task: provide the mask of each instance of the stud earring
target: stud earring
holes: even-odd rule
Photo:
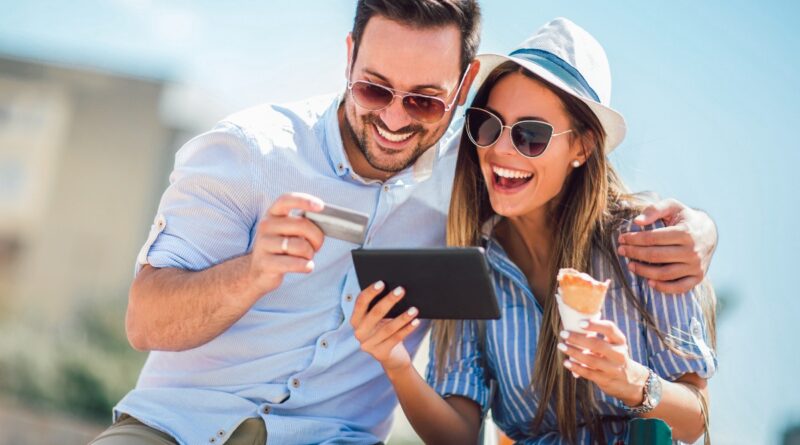
[[[577,160],[573,160],[571,164],[573,168],[577,168],[581,165],[579,161]]]

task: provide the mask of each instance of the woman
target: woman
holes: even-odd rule
[[[715,371],[715,358],[706,343],[706,332],[713,329],[713,309],[708,320],[693,293],[664,296],[627,270],[626,258],[617,256],[615,242],[621,232],[637,230],[630,220],[642,207],[628,194],[605,156],[624,139],[624,118],[609,107],[610,77],[605,51],[587,32],[566,19],[551,21],[510,56],[481,55],[480,87],[466,115],[448,223],[448,243],[453,246],[484,245],[502,312],[502,319],[484,323],[472,321],[437,321],[433,324],[431,361],[426,382],[413,368],[402,340],[419,325],[415,309],[391,321],[382,318],[404,293],[398,288],[367,312],[368,303],[384,290],[381,282],[361,292],[351,322],[363,348],[382,364],[414,429],[428,443],[476,443],[483,413],[491,407],[495,423],[512,439],[526,443],[608,443],[625,437],[628,420],[635,417],[660,417],[672,427],[674,439],[692,442],[702,434],[705,424],[700,401],[706,397],[706,381]],[[562,331],[555,298],[557,270],[571,266],[612,282],[602,313],[605,320],[584,323],[590,334]]]

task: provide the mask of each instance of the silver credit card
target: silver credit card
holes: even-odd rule
[[[368,215],[353,210],[340,207],[326,203],[324,209],[320,212],[304,212],[303,216],[310,220],[318,226],[326,236],[335,238],[360,245],[364,244],[369,219]]]

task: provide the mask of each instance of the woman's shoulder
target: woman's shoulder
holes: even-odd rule
[[[638,212],[631,211],[617,217],[606,227],[604,235],[600,237],[594,245],[591,260],[591,274],[597,279],[603,281],[607,279],[611,280],[611,289],[619,289],[627,287],[636,292],[643,279],[631,272],[629,266],[631,260],[618,252],[620,234],[647,231],[666,227],[665,223],[660,220],[648,225],[640,225],[633,221]]]

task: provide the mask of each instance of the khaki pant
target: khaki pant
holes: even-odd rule
[[[167,434],[152,428],[142,423],[133,417],[123,414],[118,421],[108,428],[88,445],[177,445],[177,441]],[[234,432],[225,444],[230,445],[262,445],[266,443],[267,434],[264,422],[259,418],[251,418],[244,421]]]

